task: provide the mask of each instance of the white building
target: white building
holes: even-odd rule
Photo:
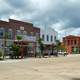
[[[56,44],[56,41],[58,34],[53,28],[49,27],[45,27],[45,28],[40,29],[40,36],[43,40],[43,44],[48,45]]]

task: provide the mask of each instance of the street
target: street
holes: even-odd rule
[[[74,54],[76,55],[69,55],[64,57],[62,56],[57,57],[45,58],[31,58],[16,60],[8,60],[0,61],[0,80],[80,80],[80,55]]]

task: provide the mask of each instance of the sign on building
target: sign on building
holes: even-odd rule
[[[34,36],[24,36],[23,40],[29,41],[36,42],[36,37]]]

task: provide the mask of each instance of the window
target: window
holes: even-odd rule
[[[13,35],[12,34],[12,29],[9,29],[8,32],[8,39],[12,39]]]
[[[49,41],[49,36],[47,34],[47,41]]]
[[[21,33],[20,29],[19,31],[18,29],[16,32],[17,35],[20,35]]]
[[[73,45],[73,40],[71,40],[71,45]]]
[[[72,52],[74,52],[74,47],[72,47]]]
[[[36,33],[36,36],[40,36],[40,33]]]
[[[22,32],[24,33],[22,34],[27,35],[27,32],[25,31]]]
[[[3,29],[5,28],[0,28],[0,38],[3,38],[5,30]]]
[[[21,25],[20,30],[24,30],[24,27],[22,26]]]
[[[42,36],[43,42],[44,40],[44,33]]]
[[[0,38],[3,38],[3,31],[0,31]]]
[[[34,36],[35,35],[34,32],[31,32],[31,36]]]
[[[75,39],[74,42],[75,46],[77,43],[77,41]]]
[[[53,41],[53,36],[51,34],[51,41]]]
[[[55,42],[57,40],[55,35],[54,39],[55,37]]]
[[[67,45],[70,45],[70,40],[68,40],[67,43]]]

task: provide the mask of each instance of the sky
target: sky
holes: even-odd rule
[[[40,27],[50,27],[54,29],[58,32],[59,36],[58,34],[59,39],[63,39],[61,38],[68,35],[80,35],[80,0],[0,0],[0,19],[3,20],[8,20],[9,18],[14,19],[20,20],[28,22],[32,22],[35,26]]]

